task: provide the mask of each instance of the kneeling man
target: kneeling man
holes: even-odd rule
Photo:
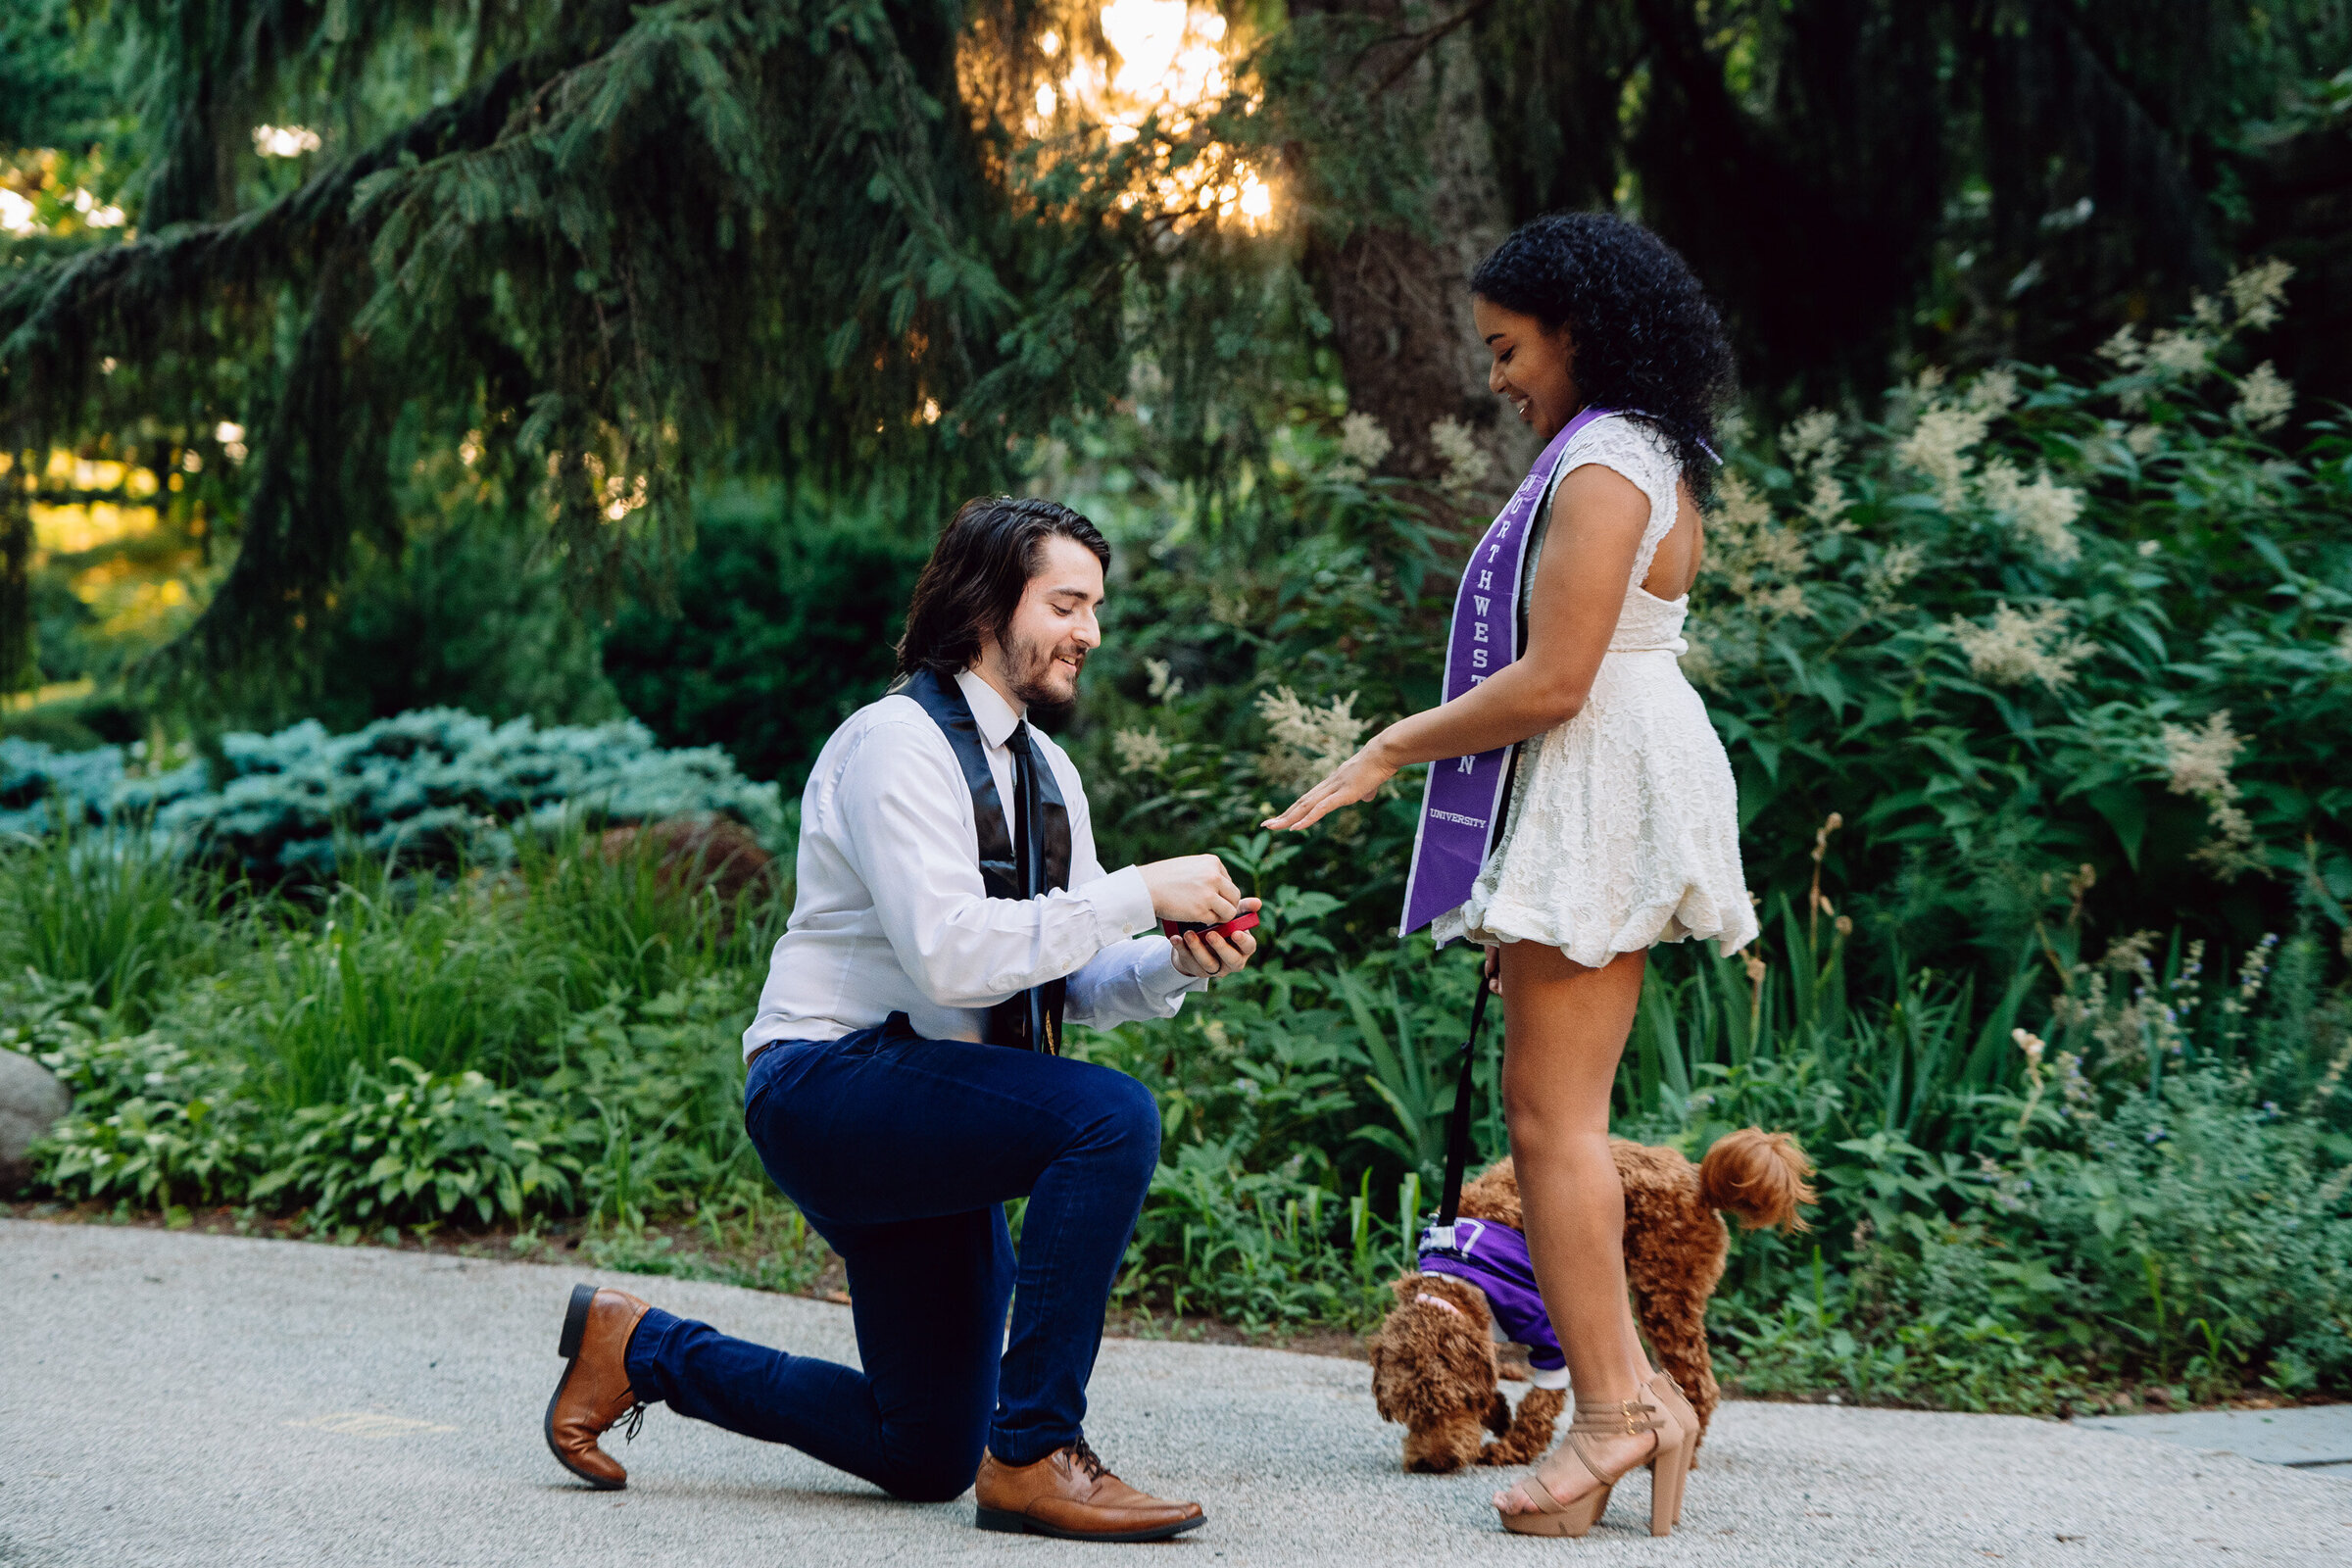
[[[575,1289],[559,1347],[568,1361],[545,1418],[548,1443],[567,1469],[600,1489],[625,1486],[625,1470],[598,1446],[599,1435],[654,1400],[750,1437],[787,1444],[909,1500],[947,1500],[975,1486],[981,1527],[1101,1541],[1159,1540],[1202,1523],[1199,1504],[1157,1499],[1120,1482],[1086,1444],[1081,1425],[1109,1293],[1157,1160],[1159,1119],[1152,1095],[1130,1076],[1059,1054],[1064,1018],[1100,1025],[1175,1015],[1186,993],[1244,966],[1255,949],[1249,934],[1157,936],[1158,918],[1218,924],[1251,908],[1211,854],[1103,871],[1080,778],[1062,750],[1028,720],[1073,704],[1082,662],[1096,645],[1108,545],[1090,521],[1056,503],[1004,498],[967,502],[945,530],[912,595],[894,692],[849,717],[821,751],[804,793],[796,905],[747,1034],[746,1126],[769,1175],[846,1262],[863,1371],[737,1341],[614,1290]],[[1028,1199],[1017,1260],[1002,1205]]]

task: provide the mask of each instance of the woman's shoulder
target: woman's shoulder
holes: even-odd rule
[[[1678,466],[1674,450],[1664,433],[1648,416],[1630,411],[1608,411],[1601,414],[1571,438],[1562,456],[1590,462],[1594,454],[1630,456],[1647,466]]]
[[[1607,466],[1624,476],[1655,501],[1660,495],[1671,493],[1680,477],[1680,464],[1664,436],[1650,420],[1637,414],[1613,411],[1596,417],[1574,435],[1562,452],[1559,474],[1563,477],[1576,467],[1592,464]]]

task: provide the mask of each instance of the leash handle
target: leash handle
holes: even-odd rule
[[[1461,1051],[1454,1103],[1449,1114],[1446,1175],[1437,1228],[1448,1238],[1456,1218],[1470,1146],[1470,1120],[1476,1049],[1490,993],[1483,957],[1469,1034]]]

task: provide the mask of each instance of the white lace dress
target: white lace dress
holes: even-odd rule
[[[1715,939],[1728,955],[1757,936],[1758,926],[1742,876],[1735,781],[1724,750],[1698,696],[1679,669],[1689,596],[1665,602],[1642,588],[1659,544],[1676,523],[1680,467],[1671,450],[1646,422],[1612,415],[1595,420],[1566,446],[1550,484],[1580,466],[1598,463],[1625,476],[1649,499],[1650,511],[1616,629],[1583,709],[1569,721],[1522,743],[1507,818],[1466,904],[1438,917],[1432,933],[1442,943],[1460,937],[1482,945],[1527,940],[1558,948],[1574,962],[1592,967],[1659,942]],[[1524,576],[1532,586],[1551,511],[1546,491]]]

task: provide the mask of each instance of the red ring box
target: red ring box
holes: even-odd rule
[[[1164,934],[1171,938],[1199,932],[1212,931],[1220,935],[1228,936],[1253,928],[1259,924],[1258,911],[1247,911],[1226,922],[1212,926],[1202,922],[1161,921]]]

